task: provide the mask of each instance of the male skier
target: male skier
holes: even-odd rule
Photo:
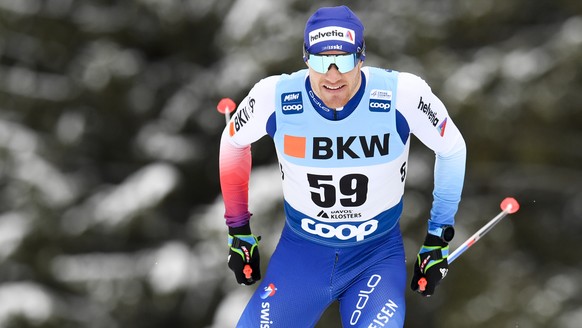
[[[406,274],[405,256],[399,222],[402,213],[404,188],[407,175],[410,140],[413,134],[435,153],[433,201],[425,240],[416,258],[411,289],[429,297],[448,270],[448,244],[454,236],[454,217],[460,201],[465,169],[466,149],[462,136],[442,103],[423,80],[413,74],[363,66],[365,58],[364,28],[358,17],[346,6],[320,8],[307,21],[304,33],[304,58],[307,68],[294,73],[268,77],[258,82],[240,104],[222,135],[220,153],[220,177],[229,236],[229,265],[239,283],[249,285],[261,279],[258,238],[251,232],[248,205],[248,185],[251,168],[251,144],[267,134],[273,139],[280,165],[286,223],[263,280],[242,314],[237,327],[313,327],[329,304],[338,300],[343,327],[402,327],[404,323]],[[427,285],[422,288],[418,285],[419,278],[425,278]],[[261,217],[252,221],[261,225]]]

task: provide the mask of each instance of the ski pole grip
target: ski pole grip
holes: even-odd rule
[[[248,264],[246,264],[243,269],[243,273],[245,274],[246,279],[250,280],[252,276],[251,277],[253,271],[250,265]]]
[[[424,278],[420,278],[418,282],[419,287],[419,291],[422,292],[424,292],[426,289],[427,282],[425,278],[423,277]]]

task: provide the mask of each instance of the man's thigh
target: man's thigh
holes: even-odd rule
[[[360,275],[346,291],[340,296],[340,311],[344,327],[368,327],[372,328],[403,327],[405,316],[406,267],[403,253],[401,254],[379,260],[364,271]]]
[[[279,243],[269,262],[266,274],[245,309],[237,327],[267,327],[271,328],[290,327],[313,327],[332,301],[330,286],[330,276],[333,270],[335,255],[333,248],[325,247],[311,243],[306,243],[299,239],[284,233]]]

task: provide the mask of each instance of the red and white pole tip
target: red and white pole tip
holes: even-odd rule
[[[236,104],[232,99],[228,98],[222,98],[219,102],[217,106],[217,111],[220,113],[225,115],[225,118],[227,125],[230,119],[230,113],[234,111],[236,108]]]
[[[520,207],[520,206],[516,199],[515,199],[511,197],[507,197],[501,202],[500,206],[502,210],[507,212],[508,214],[512,214],[518,211]]]

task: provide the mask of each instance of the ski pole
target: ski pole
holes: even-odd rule
[[[217,111],[225,115],[225,120],[227,125],[230,120],[230,113],[234,111],[236,108],[236,104],[232,99],[228,98],[222,98],[219,102],[217,106]]]
[[[450,264],[463,253],[473,245],[481,238],[487,233],[508,214],[513,214],[519,210],[519,203],[515,199],[511,197],[507,197],[501,202],[500,206],[502,211],[474,234],[469,238],[460,246],[448,256],[448,263]],[[425,290],[427,282],[424,277],[419,279],[418,283],[420,292]]]

